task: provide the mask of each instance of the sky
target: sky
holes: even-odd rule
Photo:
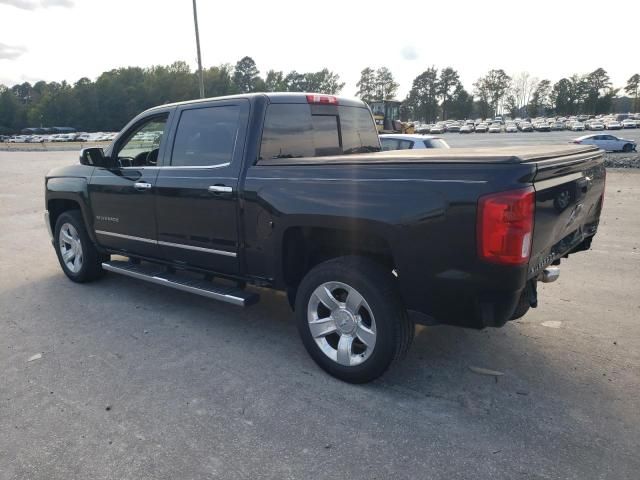
[[[351,96],[355,94],[360,72],[365,67],[389,67],[400,85],[398,98],[403,98],[410,88],[413,78],[431,66],[442,68],[449,66],[457,70],[465,87],[471,91],[473,82],[492,68],[503,68],[510,76],[525,70],[536,77],[555,81],[575,73],[587,73],[601,67],[608,71],[615,87],[623,87],[629,77],[640,72],[640,46],[636,29],[640,11],[640,0],[610,0],[606,2],[587,0],[486,1],[480,0],[418,0],[414,2],[345,0],[316,2],[275,0],[241,1],[197,0],[203,63],[205,67],[226,63],[233,64],[245,55],[252,56],[263,75],[269,69],[304,72],[328,68],[337,73],[346,84],[341,94]],[[42,80],[74,82],[84,76],[94,79],[102,72],[118,67],[169,64],[176,60],[185,60],[195,69],[197,64],[191,0],[0,0],[0,83],[5,85]]]

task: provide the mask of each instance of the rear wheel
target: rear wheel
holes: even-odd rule
[[[75,282],[81,283],[91,281],[101,277],[104,273],[101,266],[102,261],[106,261],[106,256],[99,253],[87,233],[80,212],[76,210],[70,210],[61,214],[56,221],[54,239],[54,244],[57,256],[61,266],[68,278]]]
[[[383,374],[394,360],[402,358],[406,353],[413,338],[414,326],[401,302],[391,273],[365,258],[355,257],[341,257],[321,264],[312,269],[301,282],[296,297],[296,320],[304,346],[317,364],[331,375],[351,383],[363,383],[373,380]]]

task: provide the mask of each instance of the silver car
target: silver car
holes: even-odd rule
[[[421,149],[442,148],[446,149],[450,148],[446,141],[441,138],[428,135],[414,134],[379,134],[383,152],[384,151],[412,149]]]
[[[580,137],[573,140],[573,143],[578,144],[594,145],[606,151],[616,152],[615,151],[629,152],[636,151],[637,146],[636,141],[619,138],[612,135],[604,134],[593,134]]]

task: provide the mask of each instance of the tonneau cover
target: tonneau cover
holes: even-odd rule
[[[528,163],[549,160],[578,160],[598,154],[599,150],[596,146],[568,144],[570,145],[549,145],[467,148],[403,150],[333,156],[290,158],[260,159],[258,165],[291,165],[295,164],[308,165],[335,164],[377,164],[400,163]]]

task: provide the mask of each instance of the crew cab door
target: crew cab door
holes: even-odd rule
[[[166,146],[166,133],[169,116],[169,111],[145,117],[134,123],[118,140],[111,151],[109,168],[97,168],[90,181],[88,189],[95,230],[99,244],[108,248],[148,257],[157,257],[160,249],[157,245],[154,200],[154,190],[158,169],[158,159],[163,157]]]
[[[233,274],[239,271],[238,194],[238,180],[241,168],[250,103],[245,99],[233,99],[185,105],[175,110],[176,121],[169,140],[171,146],[156,181],[156,214],[159,244],[163,257],[174,262],[223,273]]]

